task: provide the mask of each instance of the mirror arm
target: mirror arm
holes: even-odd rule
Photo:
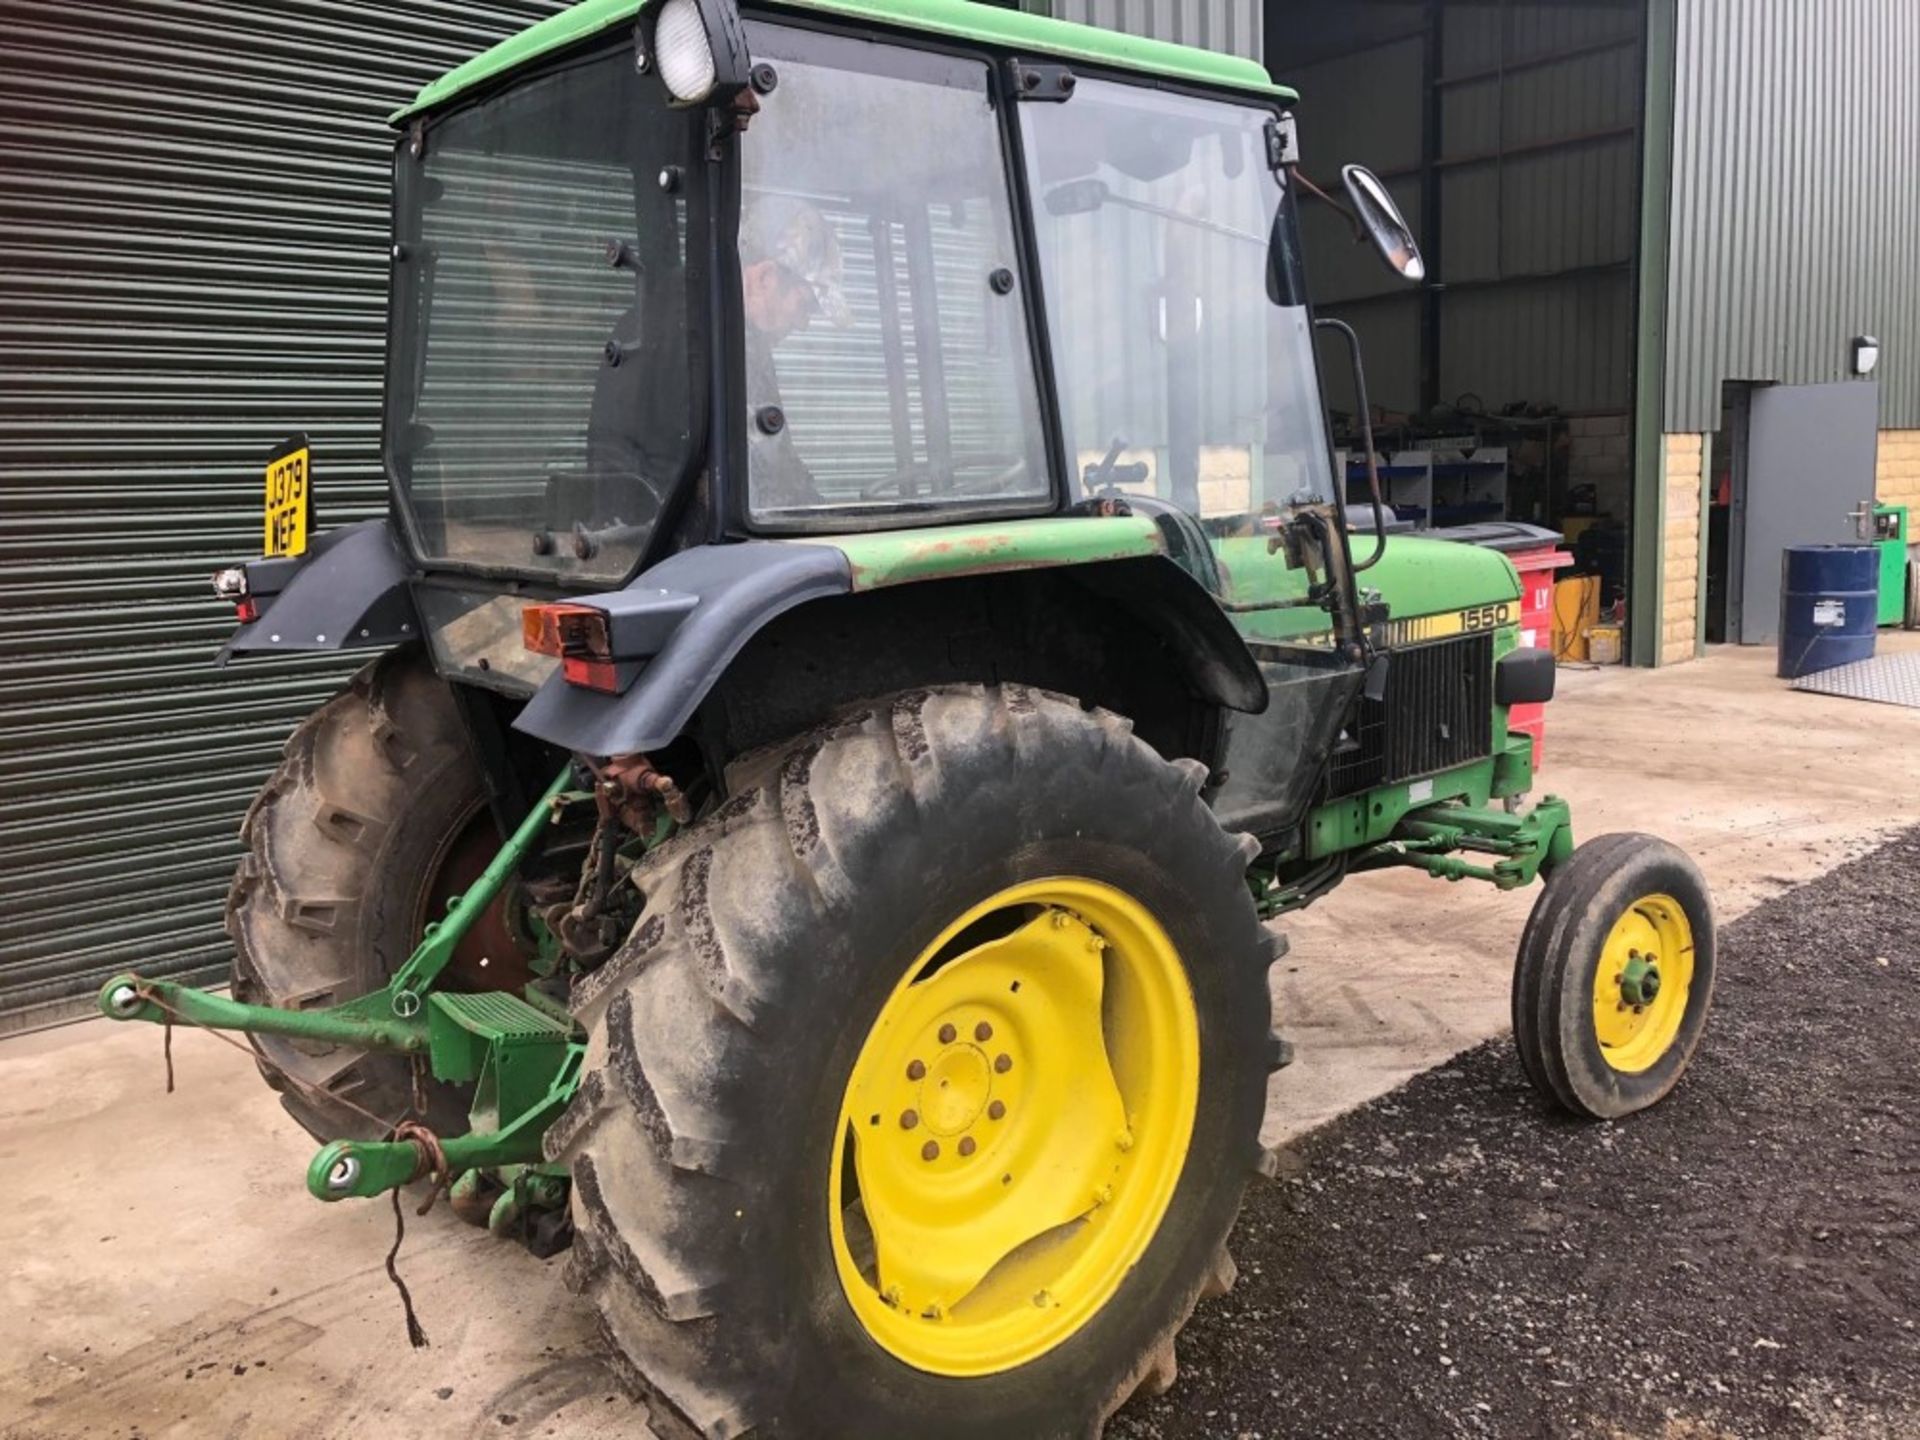
[[[1360,218],[1354,212],[1308,178],[1297,166],[1288,166],[1289,176],[1309,193],[1324,203],[1346,220],[1352,230],[1357,243],[1367,243],[1370,237]]]
[[[1353,572],[1357,574],[1375,565],[1383,556],[1387,539],[1375,448],[1360,343],[1356,332],[1346,321],[1330,317],[1321,317],[1314,320],[1314,327],[1330,329],[1343,335],[1348,347],[1366,457],[1369,491],[1375,527],[1376,541],[1374,550],[1367,560],[1353,565]],[[1346,514],[1346,476],[1336,476],[1341,513]]]

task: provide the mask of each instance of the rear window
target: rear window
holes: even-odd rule
[[[387,454],[422,559],[569,579],[619,580],[639,564],[661,514],[700,451],[694,417],[703,386],[702,359],[687,300],[698,262],[686,249],[689,194],[705,167],[693,165],[694,121],[667,107],[656,79],[637,75],[625,48],[523,82],[431,125],[421,154],[403,144],[397,159],[397,219],[402,258],[396,267]],[[689,179],[670,194],[658,182],[669,164]]]

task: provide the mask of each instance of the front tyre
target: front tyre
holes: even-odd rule
[[[1137,1388],[1172,1382],[1172,1339],[1198,1298],[1231,1282],[1223,1243],[1259,1154],[1270,1006],[1265,973],[1278,944],[1260,928],[1244,879],[1247,856],[1199,800],[1200,766],[1164,762],[1116,716],[1012,686],[925,691],[885,702],[744,769],[763,777],[703,824],[653,853],[635,873],[648,905],[628,944],[574,993],[591,1044],[580,1096],[548,1136],[549,1155],[572,1164],[577,1234],[572,1272],[654,1399],[654,1424],[702,1435],[1089,1436]]]
[[[1590,840],[1554,871],[1533,910],[1517,953],[1512,1001],[1516,1043],[1527,1077],[1543,1095],[1576,1115],[1614,1119],[1645,1108],[1662,1098],[1678,1083],[1700,1038],[1710,1007],[1715,971],[1715,926],[1705,878],[1683,851],[1653,836],[1622,832]]]

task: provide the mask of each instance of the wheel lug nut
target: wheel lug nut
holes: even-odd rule
[[[972,1156],[977,1148],[975,1140],[970,1136],[965,1136],[958,1143],[958,1153],[963,1157]]]
[[[919,1122],[919,1117],[914,1109],[906,1109],[900,1117],[900,1125],[905,1130],[915,1129]]]
[[[1051,923],[1054,929],[1063,929],[1067,925],[1069,917],[1066,912],[1056,908],[1051,915]]]
[[[922,1061],[916,1059],[911,1061],[906,1071],[907,1077],[910,1081],[918,1081],[925,1077],[926,1067]]]
[[[957,1037],[957,1029],[950,1023],[941,1026],[937,1036],[941,1044],[952,1044]]]
[[[1039,1308],[1044,1308],[1052,1303],[1052,1298],[1049,1292],[1044,1289],[1036,1293],[1033,1298],[1033,1304]]]
[[[940,1147],[937,1141],[929,1139],[924,1145],[921,1152],[923,1159],[930,1162],[938,1158],[940,1153]]]
[[[991,1039],[994,1032],[991,1024],[985,1021],[981,1021],[975,1026],[974,1035],[976,1040],[983,1043]]]
[[[1006,1107],[1002,1101],[993,1100],[988,1107],[987,1113],[989,1118],[996,1121],[1004,1118]]]
[[[1004,1074],[1011,1070],[1013,1061],[1009,1055],[1002,1053],[995,1058],[994,1065],[994,1070],[998,1073]]]

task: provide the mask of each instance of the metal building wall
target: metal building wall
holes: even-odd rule
[[[1264,59],[1262,0],[1027,0],[1023,7],[1042,11],[1059,18],[1257,59]]]
[[[1422,164],[1435,165],[1439,219],[1434,274],[1445,287],[1438,299],[1440,350],[1435,398],[1444,404],[1474,394],[1492,410],[1514,401],[1550,402],[1564,411],[1623,412],[1630,404],[1634,329],[1632,267],[1637,244],[1640,11],[1625,4],[1447,3],[1438,8],[1436,131],[1428,129],[1428,26],[1435,8],[1412,4],[1352,6],[1341,0],[1274,0],[1268,17],[1269,65],[1277,77],[1300,88],[1302,145],[1308,172],[1327,184],[1345,161],[1364,162],[1383,175],[1415,230],[1429,234],[1422,206]],[[1420,294],[1394,281],[1323,206],[1307,206],[1309,277],[1323,310],[1353,322],[1366,345],[1372,399],[1395,410],[1420,409]]]
[[[1914,264],[1914,237],[1920,233],[1920,188],[1911,183],[1920,155],[1920,6],[1904,0],[1680,0],[1678,11],[1664,426],[1667,431],[1713,431],[1719,424],[1721,382],[1728,379],[1812,383],[1847,379],[1851,338],[1865,332],[1881,339],[1881,427],[1920,427],[1920,268]]]
[[[258,552],[263,459],[274,440],[303,427],[314,440],[321,524],[373,515],[384,505],[377,441],[386,268],[389,110],[432,75],[559,6],[558,0],[143,0],[137,5],[4,0],[0,66],[0,1035],[80,1012],[103,979],[122,967],[207,982],[224,978],[229,952],[220,919],[241,817],[290,728],[347,673],[337,661],[264,663],[218,672],[209,664],[233,622],[206,586],[215,565]]]
[[[1566,411],[1624,411],[1630,404],[1634,252],[1637,244],[1638,130],[1641,82],[1638,12],[1622,5],[1449,5],[1445,9],[1442,54],[1441,276],[1448,288],[1442,298],[1441,400],[1469,391],[1491,404],[1524,399],[1551,402]]]
[[[1416,235],[1426,233],[1419,170],[1422,158],[1424,41],[1421,5],[1344,6],[1336,13],[1315,0],[1309,5],[1275,4],[1269,17],[1269,67],[1278,79],[1300,90],[1298,117],[1303,170],[1337,196],[1340,167],[1346,163],[1365,163],[1381,176]],[[1323,204],[1302,203],[1301,218],[1309,287],[1319,313],[1348,321],[1361,337],[1371,402],[1394,410],[1412,411],[1420,408],[1422,292],[1391,275],[1370,246],[1356,245],[1345,221]],[[1341,348],[1334,344],[1321,351],[1329,403],[1343,413],[1356,409]]]

